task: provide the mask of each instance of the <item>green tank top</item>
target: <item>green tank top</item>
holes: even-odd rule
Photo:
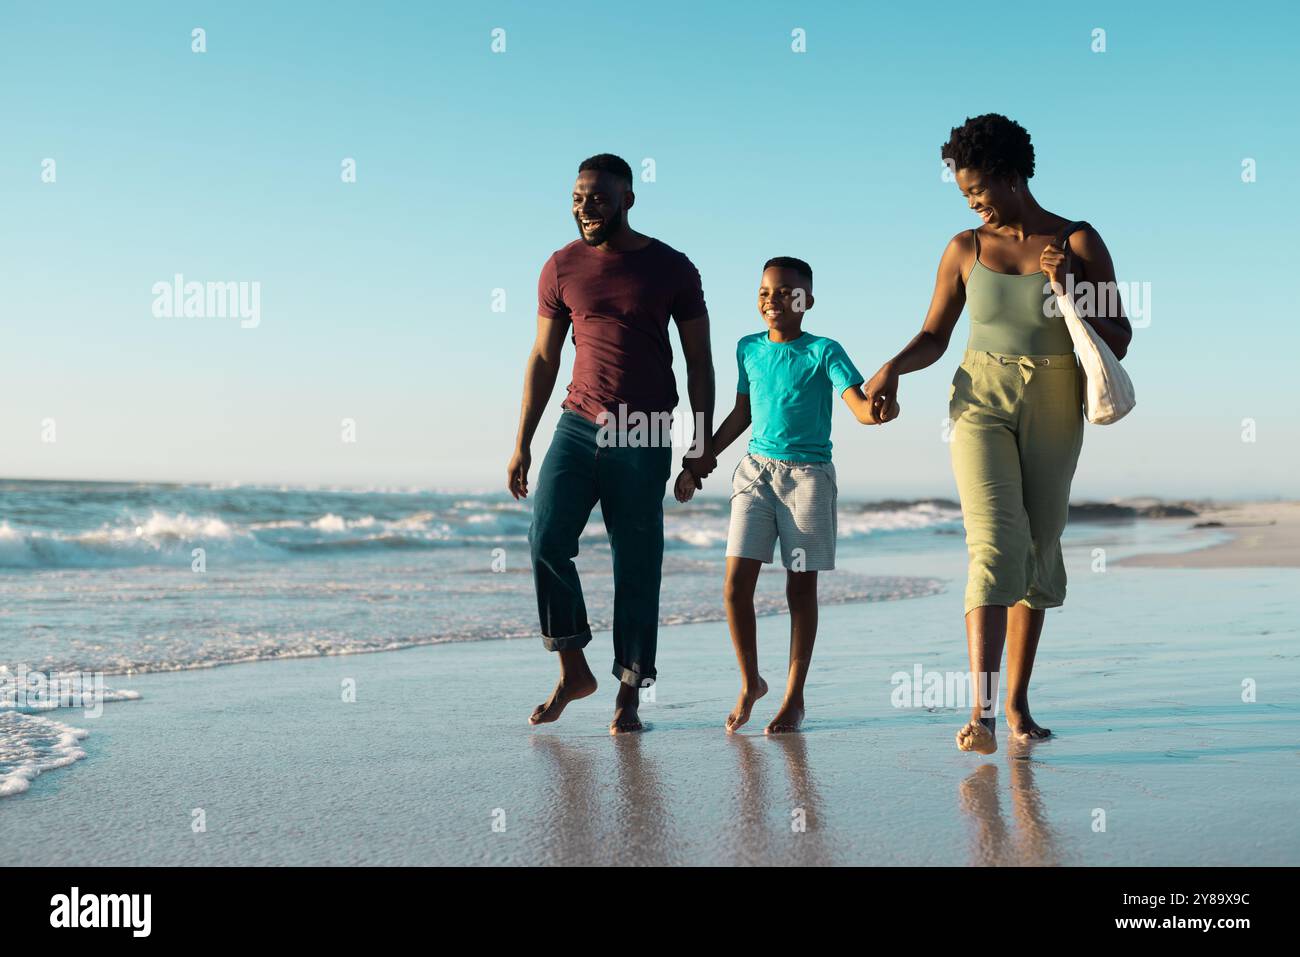
[[[989,269],[980,263],[978,234],[973,230],[976,260],[967,281],[967,307],[970,317],[970,333],[968,349],[1011,355],[1062,355],[1073,352],[1073,343],[1063,318],[1059,316],[1049,317],[1045,306],[1052,297],[1046,276],[1040,272],[1022,275],[1009,275]]]

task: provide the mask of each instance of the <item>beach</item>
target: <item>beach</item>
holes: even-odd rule
[[[957,752],[952,739],[967,709],[926,703],[915,677],[966,671],[960,606],[965,557],[958,536],[934,532],[935,547],[912,538],[866,537],[834,573],[895,580],[938,579],[941,588],[907,597],[825,606],[808,687],[805,733],[770,739],[761,730],[778,705],[789,619],[777,614],[759,619],[760,668],[774,688],[741,734],[727,736],[721,727],[738,687],[725,623],[698,621],[661,628],[658,682],[641,708],[648,732],[613,739],[606,731],[614,693],[608,632],[598,632],[587,652],[602,686],[552,725],[532,729],[525,719],[555,683],[555,662],[534,639],[455,641],[371,654],[349,653],[124,676],[113,681],[140,699],[109,702],[96,719],[66,708],[52,716],[89,733],[77,743],[85,757],[34,777],[25,791],[0,800],[0,827],[15,865],[451,864],[1292,865],[1300,862],[1300,825],[1293,812],[1300,771],[1294,730],[1300,707],[1296,563],[1199,566],[1216,548],[1223,563],[1243,529],[1191,529],[1192,519],[1072,525],[1065,540],[1071,592],[1066,608],[1049,611],[1031,696],[1035,717],[1056,734],[1041,745],[1001,748],[989,757]],[[1250,517],[1283,524],[1295,505],[1253,505]]]
[[[1135,555],[1125,560],[1126,564],[1150,567],[1189,568],[1297,567],[1300,563],[1300,502],[1276,502],[1226,505],[1202,509],[1195,524],[1204,527],[1189,529],[1189,539],[1215,530],[1224,533],[1224,539],[1207,546],[1179,552]]]

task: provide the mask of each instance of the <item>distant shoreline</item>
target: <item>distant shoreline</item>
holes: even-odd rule
[[[1300,567],[1300,501],[1230,505],[1206,505],[1197,517],[1198,521],[1188,529],[1230,533],[1232,537],[1229,541],[1172,554],[1142,554],[1120,559],[1117,564],[1164,568],[1211,568]]]

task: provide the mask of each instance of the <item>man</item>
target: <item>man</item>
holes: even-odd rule
[[[683,254],[630,228],[627,216],[635,201],[630,166],[618,156],[599,154],[580,163],[571,209],[581,237],[553,254],[541,272],[536,339],[527,362],[516,450],[508,466],[508,487],[516,499],[527,496],[532,437],[555,384],[565,334],[571,329],[576,351],[573,376],[553,440],[542,465],[529,536],[544,647],[559,654],[561,676],[555,691],[529,718],[534,725],[556,720],[569,702],[592,694],[598,686],[582,651],[592,638],[574,558],[593,507],[599,502],[610,541],[614,570],[613,674],[620,679],[611,734],[640,731],[638,689],[654,682],[663,538],[662,503],[671,466],[671,444],[661,432],[631,434],[609,428],[641,416],[662,420],[678,403],[667,324],[675,320],[686,362],[695,433],[683,465],[700,481],[717,466],[712,450],[714,383],[707,313],[697,270]]]

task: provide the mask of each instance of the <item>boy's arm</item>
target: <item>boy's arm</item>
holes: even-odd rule
[[[734,407],[721,424],[711,440],[715,456],[726,450],[751,425],[751,417],[750,398],[748,394],[737,392]]]
[[[880,424],[880,420],[875,416],[874,405],[863,392],[861,383],[849,387],[842,392],[842,397],[858,421],[863,424]]]
[[[859,422],[863,424],[878,425],[897,417],[899,413],[900,408],[896,398],[892,400],[888,411],[883,419],[876,414],[876,405],[865,393],[861,384],[848,387],[844,392],[842,397]]]
[[[840,389],[841,396],[859,422],[873,425],[880,424],[897,414],[897,403],[892,403],[887,414],[882,414],[886,410],[873,400],[864,388],[864,379],[840,344],[832,341],[829,345],[825,357],[825,371],[833,386]]]
[[[748,394],[737,393],[735,405],[711,438],[711,445],[715,456],[731,445],[750,425],[750,403]],[[689,467],[690,458],[686,458],[682,471],[674,484],[674,494],[678,501],[684,502],[690,499],[696,489],[702,489],[703,485],[702,478]]]

